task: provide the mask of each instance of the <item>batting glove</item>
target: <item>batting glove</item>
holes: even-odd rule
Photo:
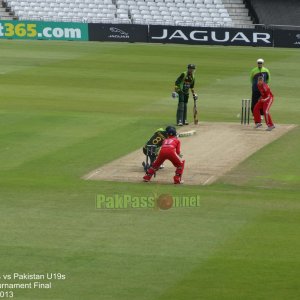
[[[180,87],[176,85],[175,86],[175,90],[174,88],[175,92],[179,92],[180,91]]]
[[[198,95],[197,94],[193,94],[193,98],[195,102],[198,98]]]
[[[178,97],[178,93],[174,92],[172,92],[172,98],[174,99]]]

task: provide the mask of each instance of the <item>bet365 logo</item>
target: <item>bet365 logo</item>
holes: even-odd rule
[[[8,22],[4,22],[6,23],[0,23],[0,37],[6,37],[8,38],[13,37],[17,37],[21,38],[24,37],[33,38],[37,36],[36,24],[32,24],[28,23],[29,24],[21,23],[15,24]]]

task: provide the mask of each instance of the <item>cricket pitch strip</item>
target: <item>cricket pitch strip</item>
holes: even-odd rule
[[[292,129],[297,125],[276,125],[276,128],[270,132],[265,131],[266,127],[254,130],[252,125],[244,126],[234,123],[219,123],[201,122],[197,125],[188,125],[177,130],[180,132],[194,130],[196,131],[195,135],[180,138],[183,157],[186,161],[185,168],[183,176],[184,184],[189,185],[207,185],[212,183],[235,167],[251,155],[268,144],[277,139]],[[127,155],[100,167],[85,175],[82,179],[89,180],[117,181],[126,182],[142,182],[142,178],[144,174],[142,163],[145,159],[145,155],[142,152],[142,144],[141,148]],[[165,161],[165,168],[158,171],[156,177],[153,177],[150,183],[173,183],[173,178],[175,169],[169,161]]]

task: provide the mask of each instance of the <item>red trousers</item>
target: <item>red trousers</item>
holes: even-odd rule
[[[264,102],[261,100],[258,101],[255,106],[253,112],[254,119],[255,123],[261,123],[260,109],[261,110],[262,108],[264,115],[265,121],[266,123],[269,127],[274,125],[272,120],[271,115],[269,111],[271,106],[273,103],[273,98],[271,95],[270,99]]]
[[[178,167],[182,166],[182,162],[177,154],[176,155],[175,149],[167,148],[161,148],[161,149],[158,156],[154,162],[153,161],[152,167],[157,170],[164,162],[166,160],[170,160],[174,166],[174,167],[178,168]]]

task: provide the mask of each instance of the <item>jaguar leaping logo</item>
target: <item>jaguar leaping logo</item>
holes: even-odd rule
[[[128,33],[124,31],[121,30],[121,29],[114,27],[110,27],[110,31],[114,33],[118,33],[119,34],[128,36]]]

